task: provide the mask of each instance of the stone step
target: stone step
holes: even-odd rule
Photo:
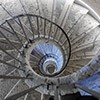
[[[80,22],[88,12],[88,10],[81,6],[75,3],[74,3],[68,17],[68,21],[67,19],[64,29],[69,36],[69,34],[72,28],[74,29],[76,26],[77,24],[77,27],[79,22],[80,24]]]
[[[28,87],[24,82],[24,81],[21,80],[18,84],[12,91],[9,96],[13,95],[20,92],[25,90],[29,88]],[[22,100],[23,97],[24,99],[24,96],[20,98],[17,100]]]
[[[1,84],[0,91],[0,96],[2,99],[3,100],[6,95],[16,83],[18,80],[14,79],[16,80],[12,80],[8,79],[6,80],[4,80],[0,81],[0,86]],[[11,75],[16,75],[14,76],[18,75],[18,72],[16,72]]]
[[[7,74],[15,69],[12,67],[1,63],[0,66],[0,73],[3,74]],[[6,62],[9,63],[13,65],[17,65],[16,61],[12,60],[10,60]]]
[[[99,26],[93,29],[93,30],[89,32],[84,34],[84,36],[80,38],[79,36],[80,39],[76,40],[73,41],[72,45],[72,49],[79,46],[89,43],[95,43],[95,42],[97,39],[97,37],[99,41],[98,35],[99,37],[100,27]]]

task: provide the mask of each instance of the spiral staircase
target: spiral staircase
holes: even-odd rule
[[[98,69],[100,69],[100,50],[99,52],[100,46],[100,17],[86,4],[80,0],[1,0],[0,3],[0,100],[48,100],[50,96],[54,96],[54,100],[61,100],[61,96],[78,92],[78,88],[88,92],[98,98],[100,98],[100,93],[98,93],[80,86],[77,82],[81,81],[99,72]],[[48,97],[44,98],[44,95],[48,95]]]

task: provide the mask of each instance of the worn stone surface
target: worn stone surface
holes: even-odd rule
[[[71,12],[66,12],[64,8],[67,8],[65,0],[60,0],[62,1],[56,0],[29,0],[21,0],[25,9],[22,6],[19,0],[0,0],[0,4],[1,2],[3,7],[0,6],[0,24],[6,20],[7,19],[20,14],[24,14],[27,13],[40,15],[44,17],[57,23],[62,23],[64,21],[65,24],[64,29],[65,31],[68,35],[70,39],[72,47],[72,54],[70,62],[68,66],[63,74],[63,76],[68,75],[70,76],[61,78],[61,82],[64,83],[64,82],[71,85],[68,85],[64,88],[65,86],[61,87],[62,94],[68,93],[72,93],[78,91],[73,89],[74,88],[72,84],[71,84],[70,83],[79,79],[81,80],[89,76],[87,75],[89,74],[93,74],[93,73],[98,67],[98,65],[93,67],[94,71],[92,69],[88,71],[89,66],[85,66],[83,69],[82,67],[90,61],[98,52],[100,48],[100,35],[98,35],[100,31],[99,23],[90,15],[88,10],[74,3],[70,8],[71,8],[71,10],[67,9],[65,9]],[[9,91],[12,87],[17,81],[9,80],[2,80],[4,81],[0,81],[0,96],[3,100],[4,97]],[[22,46],[18,44],[18,40],[15,35],[8,32],[0,28],[0,32],[1,30],[5,36],[11,40],[14,45],[19,48]],[[88,4],[99,14],[100,14],[100,10],[99,3],[100,5],[100,0],[82,0],[84,1]],[[23,31],[20,26],[18,26],[16,22],[14,20],[10,20],[11,25],[13,25],[13,28],[18,32],[22,34],[18,35],[24,44],[26,40],[23,35],[24,35]],[[5,39],[4,41],[4,37],[0,34],[0,47],[1,47],[6,50],[12,50],[14,49]],[[27,17],[23,18],[21,18],[21,20],[27,27],[24,26],[24,30],[25,30],[28,37],[32,37],[30,30],[31,29],[29,23],[27,19]],[[10,72],[14,68],[11,68],[5,65],[1,64],[0,65],[0,73],[2,74],[6,74]],[[28,88],[24,82],[23,82],[16,87],[11,94],[13,94],[25,89]],[[39,31],[43,37],[44,33],[44,21],[39,19],[39,23],[41,23]],[[37,20],[35,19],[31,19],[34,29],[34,32],[37,37],[37,31]],[[61,39],[57,42],[63,43],[65,39],[64,34],[62,37],[58,36],[62,33],[59,31],[57,32],[60,33],[55,36],[56,40],[60,39],[58,37]],[[11,57],[9,57],[0,51],[0,59],[8,60],[12,60]],[[46,37],[48,37],[48,35],[50,28],[50,23],[46,22]],[[34,86],[35,85],[36,85],[38,81],[39,83],[43,81],[36,76],[34,76]],[[39,100],[38,99],[40,98],[40,94],[38,94],[37,92],[38,96],[34,95],[34,93],[28,97],[31,99],[35,96],[37,97],[33,99]],[[52,34],[50,34],[53,38],[56,29],[54,25],[51,30],[52,30]],[[48,79],[48,80],[57,84],[57,82],[58,82],[56,78],[50,78],[52,79]],[[39,92],[39,89],[45,93],[47,92],[46,86],[43,88],[39,88],[38,90]],[[99,79],[97,79],[96,85],[90,89],[94,88],[99,91],[98,86],[97,87]],[[11,31],[11,32],[13,31],[9,28],[7,22],[4,27]],[[7,14],[6,10],[2,9],[4,7],[8,10],[11,15]],[[75,75],[77,75],[72,77],[69,75],[77,71],[79,72],[72,74]],[[66,19],[64,15],[70,15],[68,16],[68,20],[64,20]],[[13,51],[9,53],[16,56],[16,52],[13,53]],[[14,60],[8,63],[15,64]],[[33,85],[33,83],[28,82],[30,86]],[[87,83],[88,87],[91,83],[91,87],[92,85],[91,81],[88,85]],[[97,42],[93,43],[95,39]],[[81,15],[83,17],[80,19]],[[68,31],[71,29],[70,33]],[[20,100],[24,98],[23,96]],[[73,77],[74,78],[76,79],[74,81]],[[64,43],[67,44],[67,42]],[[71,4],[73,3],[72,1]],[[67,54],[67,49],[66,52]],[[81,69],[80,71],[78,70]]]
[[[99,7],[100,3],[100,0],[81,0],[85,2],[94,9],[94,11],[98,13],[99,16],[100,14],[100,5]]]

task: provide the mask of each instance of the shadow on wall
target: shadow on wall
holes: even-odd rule
[[[54,100],[54,97],[50,97],[49,100]]]
[[[81,96],[79,92],[77,93],[71,94],[67,94],[61,97],[61,100],[100,100],[92,96]],[[47,100],[54,100],[54,97],[51,97]]]
[[[78,100],[100,100],[92,96],[82,96],[77,99]]]

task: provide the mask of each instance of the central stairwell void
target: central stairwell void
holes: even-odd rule
[[[11,19],[5,21],[1,26],[2,30],[0,32],[2,36],[6,39],[12,48],[16,50],[16,54],[18,55],[18,59],[5,51],[5,49],[1,48],[3,52],[4,52],[19,62],[19,66],[24,66],[24,67],[28,65],[29,69],[31,68],[32,69],[39,74],[42,75],[42,74],[48,76],[53,76],[57,75],[62,72],[67,65],[69,61],[71,54],[71,45],[68,37],[65,32],[61,27],[54,23],[42,17],[35,15],[31,15],[27,14],[25,15],[20,15]],[[12,41],[14,41],[19,47],[18,49]],[[8,31],[11,35],[7,37],[7,33]],[[14,40],[10,41],[11,36]],[[52,70],[53,68],[54,70],[54,71]],[[50,30],[49,28],[50,26]],[[19,59],[21,60],[18,60]],[[1,61],[2,63],[2,60]],[[50,71],[51,70],[53,71]]]
[[[3,100],[52,100],[50,99],[57,100],[66,100],[66,98],[69,100],[81,100],[79,90],[79,88],[91,94],[95,97],[97,97],[93,99],[96,100],[96,98],[100,98],[100,93],[84,87],[78,84],[78,82],[84,80],[89,77],[95,74],[98,74],[98,69],[100,69],[100,25],[100,17],[86,4],[80,0],[1,0],[0,3],[0,99]]]

